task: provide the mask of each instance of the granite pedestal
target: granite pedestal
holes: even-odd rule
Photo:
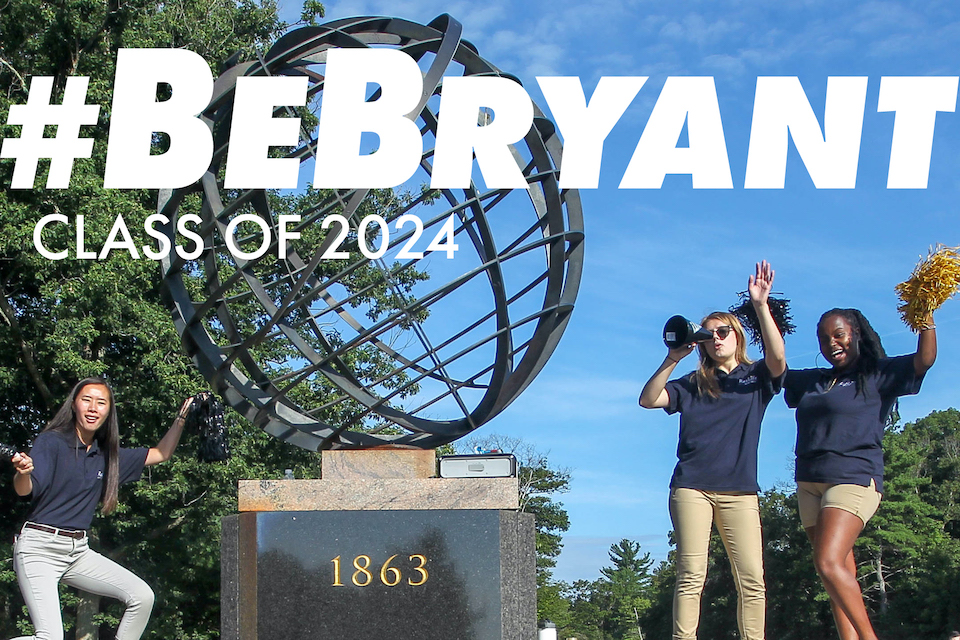
[[[535,531],[533,517],[516,510],[516,478],[456,479],[406,477],[377,478],[340,469],[328,480],[328,464],[324,457],[324,480],[251,481],[241,485],[240,514],[222,520],[222,640],[366,640],[372,638],[408,638],[414,640],[530,640],[536,637]]]

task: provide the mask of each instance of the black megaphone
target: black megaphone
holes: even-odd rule
[[[663,338],[664,342],[668,348],[672,349],[696,342],[706,341],[712,339],[713,333],[697,324],[679,315],[675,315],[668,320],[665,325],[663,331]]]

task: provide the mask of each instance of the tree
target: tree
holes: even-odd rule
[[[877,514],[867,523],[855,549],[865,601],[880,636],[893,639],[939,638],[960,625],[960,411],[936,411],[912,424],[888,429],[884,440],[885,462],[884,497]],[[813,566],[811,546],[799,520],[796,495],[792,488],[776,487],[760,495],[767,603],[766,636],[786,640],[828,639],[836,636],[828,597]],[[708,573],[703,595],[699,637],[736,639],[736,595],[731,573],[718,534],[711,536]],[[613,609],[604,580],[593,582],[580,581],[566,593],[571,603],[571,626],[585,638],[603,640],[610,639],[608,621]],[[672,601],[676,575],[675,550],[653,571],[647,597],[650,604],[640,621],[646,637],[670,637],[672,624]]]
[[[239,48],[249,54],[271,41],[281,28],[273,2],[198,1],[99,3],[72,1],[54,4],[37,0],[13,0],[0,14],[0,121],[6,122],[10,105],[25,103],[31,76],[53,76],[57,102],[70,75],[90,76],[87,104],[101,104],[99,123],[84,130],[94,141],[93,158],[75,161],[70,189],[3,190],[0,195],[0,404],[11,419],[0,428],[0,438],[22,447],[30,442],[77,379],[91,375],[108,375],[116,389],[125,446],[153,444],[167,426],[181,398],[204,387],[199,376],[180,351],[179,340],[160,301],[156,263],[133,259],[125,252],[113,252],[102,260],[47,260],[32,249],[33,226],[44,214],[61,213],[71,221],[44,235],[46,240],[72,247],[73,222],[83,216],[87,248],[99,248],[119,215],[135,230],[155,207],[156,194],[146,190],[116,191],[101,188],[116,54],[118,47],[186,47],[215,64]],[[182,460],[148,473],[146,481],[131,492],[125,489],[117,517],[98,519],[92,538],[107,555],[120,558],[137,572],[153,575],[155,566],[191,553],[191,562],[158,571],[160,583],[172,578],[188,580],[210,568],[216,523],[211,511],[229,502],[230,489],[211,488],[223,468],[201,467]],[[187,626],[200,638],[216,631],[217,623],[210,611],[207,585],[216,581],[208,575],[197,599],[182,586],[160,585],[153,632],[168,638],[182,637]],[[9,563],[0,574],[1,635],[16,636],[15,626],[26,624]],[[13,528],[25,510],[5,491],[1,503],[18,516],[4,521],[0,555],[10,559]],[[14,163],[0,162],[0,183],[10,184]],[[207,534],[206,542],[183,535],[196,526]],[[3,138],[19,136],[18,127],[2,126]],[[35,183],[43,186],[47,161],[43,161]],[[106,617],[115,617],[117,608],[110,608]]]
[[[640,554],[641,544],[623,538],[619,543],[611,545],[608,553],[611,565],[600,569],[601,578],[594,581],[578,581],[566,591],[571,603],[569,621],[561,629],[566,635],[591,640],[616,640],[657,637],[646,625],[646,617],[651,605],[652,589],[654,578],[650,571],[653,563],[649,553]]]
[[[676,552],[674,548],[669,552],[666,560],[662,561],[652,573],[650,593],[650,604],[642,621],[645,637],[650,638],[671,638],[673,631],[673,603],[676,580]],[[669,535],[670,542],[675,546],[672,531]]]
[[[955,524],[960,514],[960,412],[950,409],[935,412],[902,428],[889,428],[884,439],[885,464],[884,499],[877,513],[867,526],[858,546],[864,550],[861,564],[865,598],[877,618],[877,629],[891,638],[941,636],[960,622],[960,538]]]
[[[471,452],[476,447],[486,450],[495,450],[512,454],[517,457],[520,511],[534,514],[536,526],[537,573],[538,595],[538,620],[548,619],[560,625],[566,615],[567,604],[562,597],[563,586],[553,581],[551,571],[562,548],[562,534],[570,527],[569,518],[562,504],[554,501],[553,497],[569,490],[571,474],[567,468],[554,469],[550,465],[548,455],[520,438],[491,433],[484,436],[471,437],[455,444],[459,452]]]
[[[607,603],[600,595],[602,591],[601,581],[576,580],[572,585],[566,586],[563,592],[565,597],[569,602],[569,613],[562,625],[558,622],[558,629],[566,636],[575,637],[579,640],[603,640],[607,638],[603,629],[607,611]]]
[[[774,488],[763,493],[759,498],[764,545],[764,568],[766,587],[766,636],[789,640],[807,640],[811,638],[831,638],[835,636],[828,598],[813,567],[810,543],[799,521],[795,494],[783,488]],[[714,530],[710,540],[708,572],[701,603],[701,613],[698,635],[705,638],[738,638],[737,609],[737,594],[729,562],[719,536]],[[645,632],[649,637],[669,637],[672,632],[672,605],[676,579],[676,553],[675,548],[653,573],[650,598],[651,604],[643,621]],[[675,545],[672,531],[670,544]]]
[[[609,593],[610,605],[608,629],[613,636],[624,638],[641,637],[641,618],[651,605],[649,590],[652,583],[652,577],[650,573],[653,563],[649,553],[640,555],[640,544],[623,538],[619,543],[610,546],[609,556],[613,566],[601,568],[601,574],[606,580]]]
[[[960,496],[960,412],[953,409],[934,412],[917,422],[887,429],[884,440],[885,465],[884,494],[881,506],[865,527],[855,548],[864,599],[878,632],[886,638],[939,638],[960,622],[960,532],[954,528]],[[835,633],[828,606],[829,601],[813,569],[810,546],[798,521],[795,494],[773,489],[761,496],[761,515],[764,529],[767,590],[767,633],[772,637],[786,638],[833,637]]]
[[[47,162],[42,161],[34,189],[0,191],[0,405],[7,419],[0,427],[0,440],[26,448],[78,378],[106,374],[115,388],[124,446],[152,446],[166,430],[182,398],[207,386],[184,353],[161,297],[157,263],[114,250],[102,259],[47,260],[32,249],[34,224],[46,213],[66,214],[71,224],[50,226],[43,236],[49,246],[74,247],[75,223],[83,215],[86,249],[99,250],[120,215],[139,246],[148,240],[141,231],[144,219],[156,209],[157,193],[150,190],[105,190],[102,185],[116,54],[119,47],[180,47],[199,53],[217,72],[222,61],[238,50],[245,59],[265,50],[283,30],[274,0],[191,0],[114,2],[11,0],[0,12],[0,122],[6,122],[10,105],[25,104],[32,76],[54,76],[54,103],[60,100],[68,76],[90,76],[86,103],[101,105],[99,123],[82,131],[94,140],[93,157],[75,161],[69,190],[44,189]],[[319,477],[320,461],[316,454],[286,445],[228,412],[227,423],[234,450],[230,462],[199,466],[189,455],[196,435],[186,433],[178,456],[164,465],[146,470],[140,483],[121,489],[121,504],[114,516],[96,518],[90,539],[102,551],[146,578],[159,596],[146,637],[205,639],[219,634],[219,544],[221,516],[235,512],[238,478],[280,478],[288,467],[299,477]],[[9,489],[0,493],[0,508],[12,516],[0,523],[0,636],[11,637],[27,633],[29,625],[12,571],[10,542],[27,508]],[[86,617],[83,632],[95,636],[97,623],[115,624],[121,608],[117,603],[104,604],[95,620]],[[370,293],[374,308],[389,310],[395,303],[383,287]],[[66,628],[75,626],[77,599],[68,593],[64,599]],[[307,23],[322,13],[322,5],[312,0],[304,6],[303,20]],[[0,183],[10,185],[14,162],[0,160]],[[383,374],[384,363],[370,362],[363,373],[373,379]],[[294,199],[323,197],[314,192],[286,199],[271,195],[280,209]],[[1,125],[0,137],[18,137],[19,127]],[[356,273],[356,287],[368,285],[365,273]],[[252,308],[238,322],[250,321],[258,311]],[[97,612],[101,607],[86,600],[86,611]],[[284,352],[275,353],[282,367]]]
[[[760,503],[764,545],[764,563],[766,590],[766,635],[787,640],[806,640],[810,638],[832,638],[836,635],[828,597],[813,566],[812,547],[800,522],[796,493],[784,487],[776,487],[761,494]]]

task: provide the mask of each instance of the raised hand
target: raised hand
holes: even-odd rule
[[[756,274],[749,277],[748,282],[748,290],[751,302],[755,305],[765,305],[772,289],[775,271],[766,260],[756,264]]]
[[[195,400],[201,395],[197,394],[197,395],[188,397],[183,401],[179,410],[177,418],[180,422],[181,426],[185,423],[190,413]]]

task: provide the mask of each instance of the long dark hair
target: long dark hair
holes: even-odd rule
[[[106,481],[101,497],[102,502],[101,513],[105,515],[110,513],[116,508],[119,482],[119,429],[113,390],[105,379],[95,377],[84,379],[77,383],[61,407],[43,430],[76,435],[76,425],[77,419],[74,409],[75,400],[87,385],[103,385],[108,391],[110,404],[106,419],[93,436],[105,458]]]
[[[866,394],[866,377],[877,372],[879,359],[887,357],[880,338],[867,320],[859,310],[855,309],[834,308],[824,313],[821,317],[817,325],[819,341],[819,330],[822,323],[829,317],[838,316],[845,319],[856,336],[859,350],[859,356],[855,364],[856,378],[856,392]]]

